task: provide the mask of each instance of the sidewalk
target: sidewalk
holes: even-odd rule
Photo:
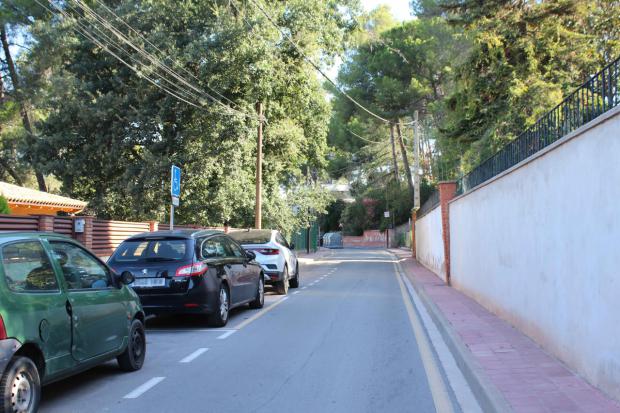
[[[517,413],[567,413],[572,412],[595,413],[620,413],[620,403],[614,402],[569,369],[558,360],[548,354],[533,341],[506,322],[489,312],[470,298],[445,284],[433,273],[412,259],[409,251],[391,249],[399,258],[404,259],[401,263],[404,271],[437,319],[442,320],[445,327],[458,342],[456,346],[462,349],[468,365],[485,385],[487,391],[500,397]]]

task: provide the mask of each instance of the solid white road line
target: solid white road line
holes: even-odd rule
[[[181,360],[180,359],[180,363],[189,363],[207,351],[208,351],[208,348],[199,348],[199,349],[195,351]]]
[[[434,358],[430,342],[425,333],[423,325],[414,308],[414,304],[408,293],[405,285],[402,279],[400,263],[393,262],[394,273],[399,285],[403,302],[418,346],[418,350],[421,357],[433,400],[438,413],[452,413],[454,412],[448,391],[441,374],[439,367]]]
[[[432,344],[447,376],[451,387],[460,405],[463,412],[472,413],[483,413],[453,356],[442,337],[435,324],[408,278],[403,273],[402,278],[409,293],[412,298],[425,326]]]
[[[140,397],[144,393],[165,379],[165,377],[154,377],[131,392],[124,396],[125,399],[134,399]]]
[[[225,339],[227,338],[236,332],[238,330],[230,330],[221,335],[216,338],[219,339]]]

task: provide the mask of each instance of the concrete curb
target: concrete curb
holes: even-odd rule
[[[501,393],[489,379],[482,368],[452,328],[450,323],[439,309],[426,293],[423,287],[416,282],[411,276],[409,278],[411,282],[449,349],[476,399],[484,412],[495,413],[510,413],[515,412]],[[402,258],[398,254],[394,254],[400,259]],[[408,272],[403,268],[403,272]]]

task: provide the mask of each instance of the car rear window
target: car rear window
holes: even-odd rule
[[[267,231],[242,231],[230,233],[228,235],[242,245],[247,244],[263,244],[267,243],[271,241],[271,230]]]
[[[173,261],[182,260],[187,256],[189,239],[139,239],[137,240],[131,240],[123,242],[117,249],[112,258],[112,261],[121,262],[154,261]]]

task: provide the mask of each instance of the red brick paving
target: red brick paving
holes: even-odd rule
[[[423,288],[426,294],[435,304],[487,375],[514,410],[519,413],[570,413],[574,412],[593,413],[620,413],[620,403],[613,401],[570,370],[558,360],[549,355],[532,340],[510,325],[485,309],[472,299],[448,286],[436,275],[410,258],[410,252],[400,250],[394,251],[402,258],[408,257],[402,263],[405,272],[412,282]]]

